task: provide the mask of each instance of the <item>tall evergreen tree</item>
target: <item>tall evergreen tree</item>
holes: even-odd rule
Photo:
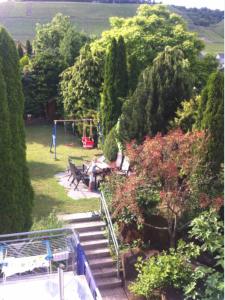
[[[125,39],[121,36],[120,36],[117,43],[117,66],[116,83],[117,93],[118,97],[124,98],[127,96],[128,90],[128,80],[127,61],[126,48],[124,40]],[[121,106],[120,109],[121,111]]]
[[[29,39],[28,41],[27,39],[26,44],[26,51],[28,56],[30,57],[32,54],[32,46]]]
[[[30,181],[28,169],[26,162],[26,155],[25,134],[23,117],[24,107],[24,103],[19,66],[19,59],[15,44],[4,28],[0,28],[0,57],[2,60],[2,73],[4,76],[9,114],[9,126],[11,134],[11,138],[10,147],[13,160],[12,169],[14,182],[11,188],[15,197],[16,210],[13,212],[13,231],[21,231],[28,230],[32,224],[32,220],[31,216],[33,203],[33,192]],[[11,230],[10,228],[6,228],[7,232]]]
[[[158,132],[166,133],[170,119],[171,121],[175,116],[176,111],[183,99],[189,99],[191,93],[190,86],[190,74],[182,51],[176,47],[172,48],[167,46],[163,52],[154,60],[153,65],[149,73],[148,84],[149,82],[149,92],[146,107],[147,134],[154,135]]]
[[[128,77],[127,70],[126,51],[124,41],[122,37],[120,37],[118,42],[113,38],[106,57],[105,66],[104,80],[103,91],[101,101],[101,117],[103,128],[103,132],[105,136],[108,134],[111,129],[117,122],[121,114],[122,102],[128,91]]]
[[[129,94],[132,94],[136,88],[138,83],[138,77],[140,73],[138,62],[135,56],[131,56],[129,57],[128,58],[128,78]]]
[[[24,56],[24,53],[21,43],[18,43],[17,48],[18,54],[20,59],[21,58]]]
[[[117,106],[117,100],[115,84],[117,64],[117,43],[115,38],[113,38],[110,46],[109,47],[108,52],[106,56],[105,66],[104,79],[103,91],[101,101],[101,119],[103,127],[103,133],[105,136],[109,133],[110,129],[116,124],[118,114],[116,110]]]
[[[199,108],[199,112],[200,128],[206,130],[208,136],[207,147],[206,159],[210,166],[213,172],[218,175],[221,165],[224,161],[224,76],[222,72],[218,71],[214,73],[212,73],[208,81],[207,85],[203,91],[201,97],[201,102]]]
[[[11,152],[11,139],[9,119],[8,103],[7,102],[6,87],[2,72],[2,65],[0,59],[0,183],[1,181],[0,188],[0,233],[14,232],[17,229],[14,222],[15,214],[17,214],[17,207],[15,201],[16,200],[15,195],[14,185],[15,179],[13,171],[13,162]]]
[[[122,113],[120,120],[120,124],[119,135],[121,140],[127,140],[136,139],[140,142],[142,141],[145,135],[154,135],[158,132],[166,133],[167,129],[170,120],[174,118],[177,109],[183,99],[188,99],[190,96],[190,79],[188,65],[181,50],[176,47],[166,47],[165,51],[159,54],[150,67],[146,68],[140,77],[137,87],[134,93],[123,106]]]

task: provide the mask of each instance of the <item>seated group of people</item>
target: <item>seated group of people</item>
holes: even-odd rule
[[[104,156],[100,156],[99,158],[96,158],[92,161],[82,166],[82,170],[77,167],[75,167],[78,170],[76,171],[71,170],[71,162],[70,157],[69,160],[69,169],[71,173],[75,173],[74,177],[73,175],[73,181],[70,183],[73,184],[76,178],[77,185],[76,183],[75,189],[77,188],[80,181],[84,181],[87,177],[88,175],[89,181],[88,185],[90,191],[97,190],[98,187],[101,181],[103,181],[106,175],[110,173],[112,170],[116,170],[119,174],[124,175],[128,175],[129,170],[130,166],[128,158],[123,156],[121,152],[118,152],[116,161],[112,163],[106,163],[106,160]],[[80,171],[80,175],[78,177],[77,175]],[[73,167],[72,167],[73,170],[75,168]]]

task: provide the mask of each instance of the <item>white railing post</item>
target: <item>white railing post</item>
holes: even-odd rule
[[[63,270],[60,266],[58,269],[59,288],[59,300],[64,300],[64,275]]]

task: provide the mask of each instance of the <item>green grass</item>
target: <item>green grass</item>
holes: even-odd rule
[[[73,136],[69,135],[64,135],[64,132],[62,128],[58,128],[57,133],[58,146],[57,149],[57,161],[54,160],[54,156],[49,152],[49,148],[51,137],[51,127],[46,125],[40,126],[27,126],[26,130],[27,148],[27,158],[33,187],[35,194],[33,216],[38,219],[45,217],[56,208],[56,212],[65,213],[81,212],[97,210],[99,207],[99,199],[87,199],[75,200],[68,197],[63,187],[57,183],[57,180],[53,177],[57,173],[65,170],[67,166],[67,160],[69,154],[74,157],[75,162],[80,163],[84,160],[92,159],[99,151],[95,149],[89,150],[83,149],[77,139],[75,140]],[[65,143],[75,143],[73,147],[66,146]]]

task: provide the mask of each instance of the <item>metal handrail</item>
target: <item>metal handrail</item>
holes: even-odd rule
[[[115,232],[113,226],[112,222],[108,208],[105,198],[104,194],[101,190],[100,205],[100,212],[102,216],[103,210],[107,220],[107,224],[108,230],[111,236],[113,243],[116,255],[117,261],[117,276],[119,279],[120,275],[120,262],[119,247]]]

